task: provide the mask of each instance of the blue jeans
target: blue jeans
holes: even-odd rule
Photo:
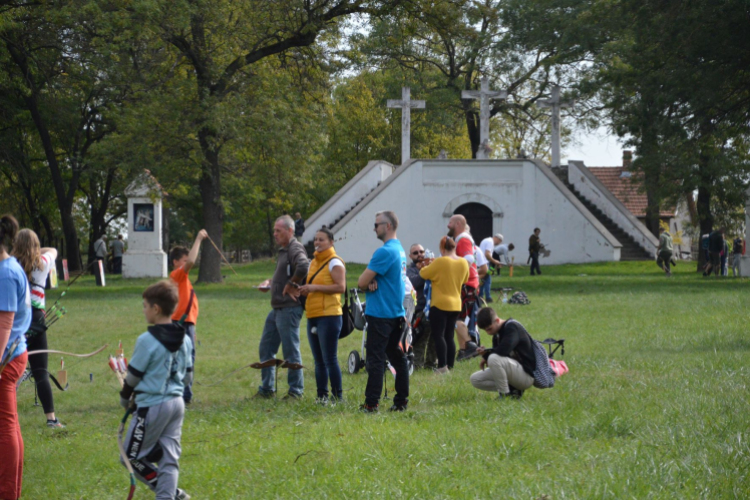
[[[277,353],[280,345],[285,360],[294,363],[301,363],[299,324],[304,310],[300,305],[286,308],[273,309],[267,316],[259,346],[259,354],[261,362],[276,358]],[[303,395],[304,383],[302,370],[288,370],[289,393],[299,396]],[[265,394],[272,394],[275,390],[275,367],[262,368],[262,380],[259,392]]]
[[[187,323],[184,325],[186,334],[192,341],[192,349],[191,353],[193,365],[193,379],[195,374],[195,356],[196,342],[195,325],[191,323]],[[193,395],[192,388],[192,383],[184,385],[183,398],[185,403],[189,403],[192,399]]]
[[[488,301],[491,297],[491,284],[492,280],[490,271],[488,272],[483,281],[479,292],[479,297],[483,298]]]
[[[342,376],[337,357],[338,340],[342,325],[342,316],[325,316],[307,319],[307,335],[315,362],[315,374],[318,398],[328,398],[328,382],[330,378],[331,396],[340,399],[343,395],[342,384]],[[316,333],[312,333],[313,328],[317,328]]]

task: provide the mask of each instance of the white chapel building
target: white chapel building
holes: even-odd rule
[[[476,243],[496,233],[503,233],[505,243],[515,243],[515,262],[525,263],[528,255],[528,239],[535,227],[541,228],[541,239],[549,254],[541,259],[542,264],[583,263],[653,258],[658,241],[638,219],[580,162],[569,162],[567,167],[551,168],[540,160],[410,159],[397,168],[385,161],[372,161],[307,220],[302,242],[307,245],[321,226],[326,225],[334,232],[336,252],[347,262],[366,263],[381,243],[376,237],[373,228],[376,212],[392,209],[399,217],[398,237],[407,252],[410,244],[419,243],[437,254],[439,241],[447,232],[448,219],[455,213],[466,217]]]

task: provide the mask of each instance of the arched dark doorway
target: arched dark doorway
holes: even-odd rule
[[[461,205],[454,212],[454,214],[459,214],[465,217],[470,228],[473,239],[478,246],[481,241],[486,238],[492,236],[493,228],[493,214],[491,209],[480,203],[476,203],[472,202]]]

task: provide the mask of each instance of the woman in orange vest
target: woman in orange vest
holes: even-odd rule
[[[333,233],[325,226],[316,232],[314,240],[315,252],[308,271],[308,277],[304,285],[299,288],[300,294],[306,297],[307,334],[315,362],[315,371],[318,401],[323,404],[328,403],[328,382],[330,378],[331,390],[331,398],[342,400],[342,376],[337,357],[338,340],[342,325],[342,312],[341,295],[346,289],[346,272],[344,263],[336,254],[333,245]]]

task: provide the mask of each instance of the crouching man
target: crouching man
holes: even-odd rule
[[[498,317],[492,308],[486,307],[479,311],[477,319],[477,325],[492,337],[492,349],[478,347],[478,354],[483,357],[480,362],[481,370],[471,375],[471,382],[474,387],[481,390],[498,392],[500,398],[511,397],[518,399],[522,396],[524,391],[532,386],[534,382],[533,373],[536,367],[535,355],[531,339],[518,322],[512,319],[504,320]]]

